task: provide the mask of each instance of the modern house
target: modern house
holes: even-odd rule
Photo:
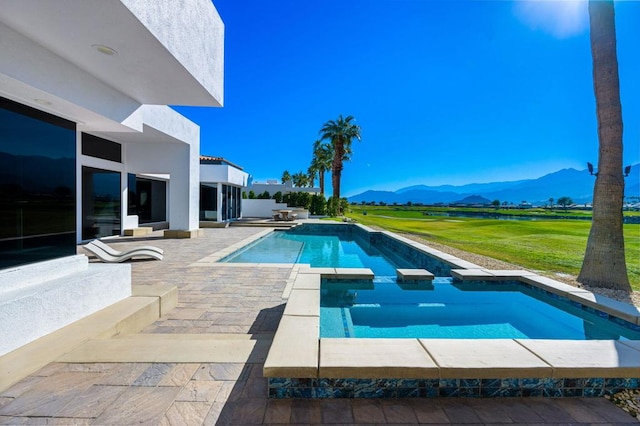
[[[252,177],[239,166],[220,157],[200,156],[200,220],[203,226],[208,222],[226,222],[242,217],[242,191],[249,183]]]
[[[247,189],[253,191],[257,195],[267,192],[272,196],[278,192],[284,194],[296,192],[306,192],[312,194],[320,194],[320,187],[295,187],[290,180],[280,184],[277,180],[268,180],[265,182],[253,182],[251,187]]]
[[[104,236],[121,234],[126,230],[149,224],[186,237],[197,232],[199,225],[200,163],[199,127],[166,105],[221,106],[223,102],[223,56],[224,26],[211,0],[55,0],[3,0],[0,11],[0,336],[0,355],[129,296],[132,290],[129,266],[88,264],[86,256],[76,255],[78,242]]]

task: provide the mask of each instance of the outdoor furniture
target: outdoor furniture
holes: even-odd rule
[[[118,251],[98,240],[94,240],[82,246],[88,251],[94,255],[100,260],[107,263],[119,263],[136,258],[141,258],[161,260],[163,259],[163,250],[159,248],[151,246],[141,246],[125,251]]]
[[[91,241],[91,242],[99,247],[108,253],[114,256],[122,256],[128,254],[129,252],[136,251],[141,249],[154,251],[162,255],[163,254],[163,250],[157,247],[148,245],[135,247],[135,248],[123,251],[119,251],[109,246],[105,243],[98,239],[96,239]]]
[[[292,210],[288,209],[285,209],[277,211],[281,214],[283,220],[287,221],[292,219],[289,219],[289,216],[292,212]]]

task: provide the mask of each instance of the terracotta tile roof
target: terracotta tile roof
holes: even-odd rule
[[[200,155],[200,164],[225,164],[233,167],[240,170],[243,170],[243,168],[221,157],[217,157],[202,155]]]

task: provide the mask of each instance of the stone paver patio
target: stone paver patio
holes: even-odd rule
[[[630,424],[639,424],[634,418],[603,398],[576,398],[554,399],[528,398],[478,399],[298,400],[294,399],[270,400],[266,398],[267,386],[262,370],[265,355],[284,309],[282,294],[291,271],[289,267],[237,267],[225,265],[199,266],[193,263],[259,232],[265,228],[230,227],[203,230],[205,236],[191,240],[168,240],[155,233],[145,238],[125,237],[113,241],[113,247],[120,249],[142,243],[155,245],[165,250],[165,260],[132,262],[133,283],[137,285],[170,284],[179,287],[178,306],[138,334],[120,336],[107,340],[87,342],[86,351],[75,351],[48,365],[0,394],[0,424],[147,425],[254,424]]]

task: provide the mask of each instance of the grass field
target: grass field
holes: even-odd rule
[[[347,216],[365,225],[373,225],[396,232],[408,233],[425,238],[426,242],[433,241],[456,248],[516,264],[526,268],[554,273],[564,273],[576,276],[581,267],[591,222],[582,220],[541,219],[533,221],[465,218],[423,215],[424,209],[411,208],[368,206],[350,206]],[[627,270],[631,284],[634,289],[640,291],[640,225],[636,224],[624,225]]]

